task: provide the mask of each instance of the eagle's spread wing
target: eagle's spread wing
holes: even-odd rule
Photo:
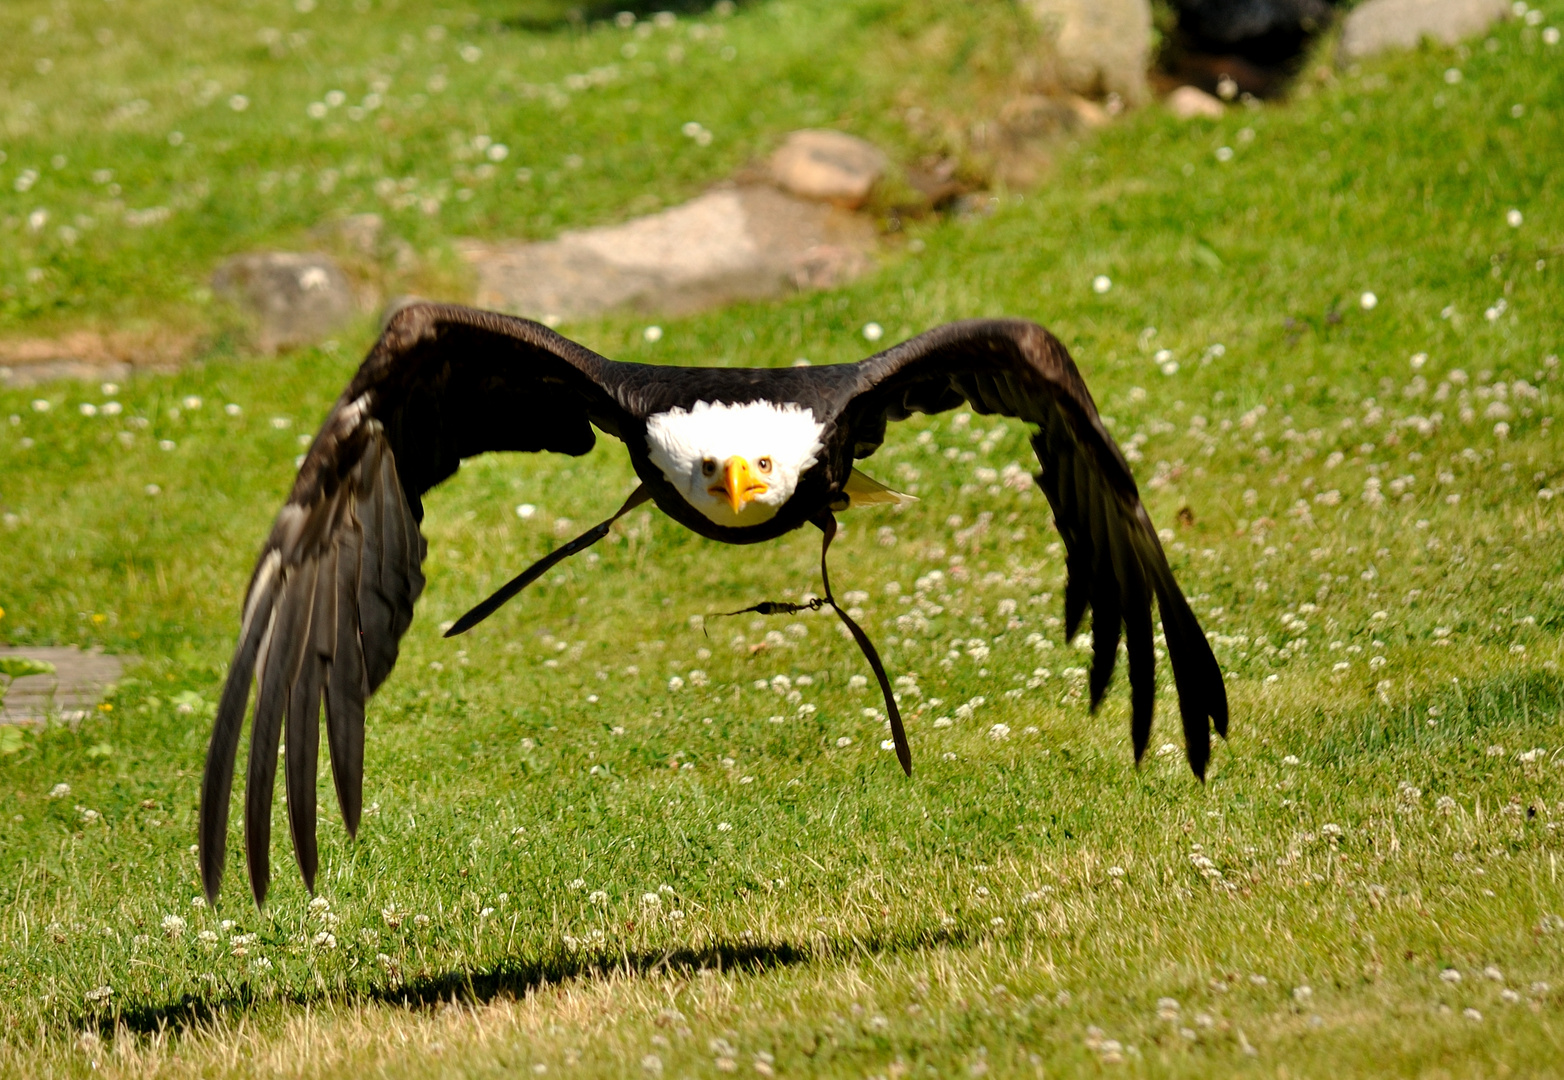
[[[315,438],[262,552],[247,593],[239,640],[218,708],[202,786],[199,831],[201,872],[208,897],[214,903],[223,871],[230,795],[240,732],[253,678],[258,685],[248,769],[244,831],[252,890],[259,905],[268,887],[271,808],[280,736],[286,723],[286,773],[289,819],[299,866],[311,889],[316,871],[316,773],[322,700],[337,795],[350,835],[361,818],[364,703],[390,673],[423,583],[422,494],[457,471],[461,459],[489,451],[550,451],[581,456],[595,445],[592,423],[616,435],[625,414],[612,391],[619,366],[533,322],[458,307],[417,304],[395,314]]]
[[[1189,764],[1203,778],[1210,752],[1210,725],[1226,737],[1227,701],[1221,670],[1194,615],[1176,583],[1125,460],[1104,427],[1082,377],[1062,344],[1041,326],[1022,320],[975,320],[944,325],[861,362],[857,393],[846,402],[840,417],[856,458],[868,456],[882,443],[887,421],[969,405],[978,413],[1006,415],[1038,425],[1031,441],[1042,468],[1036,479],[1050,503],[1067,551],[1066,638],[1073,638],[1087,607],[1093,609],[1093,661],[1090,675],[1091,705],[1097,707],[1112,675],[1122,628],[1126,634],[1132,701],[1132,739],[1138,762],[1150,736],[1155,688],[1155,663],[1151,601],[1157,600],[1179,698]]]

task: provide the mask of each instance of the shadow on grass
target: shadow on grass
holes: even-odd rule
[[[740,943],[718,942],[706,947],[643,951],[611,957],[559,952],[531,959],[511,958],[483,971],[453,971],[419,977],[403,982],[288,993],[254,993],[247,981],[228,993],[205,996],[188,994],[165,1004],[132,1005],[80,1018],[79,1027],[106,1037],[118,1030],[144,1035],[165,1032],[182,1033],[258,1007],[318,1005],[331,999],[401,1006],[413,1010],[447,1003],[484,1004],[499,998],[520,998],[531,990],[574,979],[622,975],[645,976],[660,972],[691,973],[708,969],[758,974],[851,954],[875,954],[913,951],[935,944],[962,944],[966,936],[960,932],[914,930],[864,938],[822,939],[816,947],[790,942]]]

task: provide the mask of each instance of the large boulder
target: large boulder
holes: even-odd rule
[[[1367,0],[1347,14],[1339,47],[1342,58],[1349,61],[1358,60],[1392,48],[1413,48],[1425,37],[1450,45],[1481,32],[1510,13],[1510,0]]]
[[[793,132],[769,160],[769,173],[778,187],[799,197],[830,202],[848,208],[858,208],[866,201],[874,185],[884,173],[887,163],[885,155],[871,143],[839,131],[807,129]]]
[[[474,267],[478,278],[477,305],[550,321],[586,317],[617,308],[680,314],[736,300],[766,298],[797,289],[831,287],[864,272],[870,265],[876,230],[869,220],[828,204],[798,199],[764,184],[716,190],[668,210],[618,225],[563,233],[553,241],[519,244],[463,243],[462,254]]]
[[[1116,95],[1127,105],[1143,104],[1149,97],[1146,75],[1149,66],[1152,35],[1152,18],[1149,0],[1026,0],[1028,8],[1052,39],[1057,76],[1064,86],[1075,93],[1095,97]]]
[[[231,301],[257,322],[257,346],[266,353],[313,343],[339,329],[355,315],[357,306],[351,283],[336,262],[326,255],[278,252],[258,252],[235,256],[225,261],[212,276],[213,293]]]

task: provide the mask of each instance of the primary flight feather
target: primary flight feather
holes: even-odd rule
[[[781,369],[665,367],[613,362],[531,321],[457,306],[416,304],[395,314],[318,432],[264,547],[246,594],[239,639],[217,713],[202,786],[199,832],[201,873],[209,901],[215,902],[224,866],[229,803],[243,719],[255,684],[244,820],[247,861],[254,900],[263,902],[269,880],[271,809],[280,742],[286,729],[284,768],[289,822],[300,871],[312,891],[316,872],[316,775],[322,706],[337,797],[350,836],[360,821],[365,703],[390,673],[423,584],[422,494],[456,472],[462,459],[494,450],[586,454],[600,430],[623,441],[641,484],[614,516],[547,556],[456,623],[452,635],[469,629],[554,564],[600,539],[618,517],[646,501],[703,537],[730,543],[768,541],[810,522],[822,530],[827,547],[836,530],[834,511],[897,497],[853,468],[882,444],[888,422],[960,407],[1021,419],[1035,426],[1031,441],[1041,467],[1035,479],[1047,498],[1066,548],[1065,632],[1072,640],[1087,609],[1092,610],[1091,708],[1104,696],[1123,637],[1130,672],[1132,741],[1138,762],[1149,740],[1155,689],[1152,601],[1159,610],[1179,701],[1189,765],[1202,778],[1210,755],[1210,729],[1226,736],[1227,702],[1221,671],[1169,568],[1128,468],[1064,346],[1041,326],[1021,320],[974,320],[947,324],[855,364]],[[899,760],[910,774],[910,755],[887,677],[869,638],[832,597],[822,550],[825,597],[809,606],[832,606],[866,654],[884,692]],[[766,602],[752,609],[768,613],[800,606]]]

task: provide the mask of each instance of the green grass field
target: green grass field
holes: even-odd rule
[[[201,902],[193,845],[197,779],[249,569],[302,448],[374,330],[326,350],[255,362],[224,337],[182,375],[0,393],[0,640],[95,645],[142,658],[104,707],[82,723],[0,735],[0,1075],[830,1075],[1555,1075],[1564,1056],[1564,686],[1563,463],[1555,429],[1564,268],[1564,49],[1541,36],[1564,19],[1556,0],[1539,27],[1512,20],[1463,50],[1430,49],[1305,82],[1293,101],[1186,126],[1151,107],[1059,152],[1048,181],[975,220],[914,223],[874,275],[844,290],[665,322],[660,342],[621,317],[563,329],[621,360],[768,365],[857,359],[871,320],[893,340],[953,318],[1005,313],[1044,321],[1069,344],[1137,472],[1145,501],[1228,675],[1234,727],[1202,787],[1183,765],[1166,673],[1151,754],[1132,767],[1122,675],[1095,719],[1083,701],[1086,655],[1061,641],[1063,558],[1042,496],[1015,480],[1030,464],[1021,426],[964,413],[904,423],[865,470],[923,498],[908,511],[848,514],[832,567],[900,683],[917,773],[900,775],[862,661],[828,614],[788,619],[700,617],[817,587],[817,537],[725,548],[644,513],[456,642],[437,629],[577,527],[612,512],[632,475],[612,439],[583,459],[479,458],[428,499],[429,583],[395,673],[370,708],[363,829],[348,842],[323,777],[320,895],[302,890],[279,819],[271,900],[256,913],[235,851],[219,911]],[[859,102],[916,107],[919,93],[989,93],[952,30],[918,38],[907,9],[869,1],[753,4],[656,29],[495,27],[499,3],[432,16],[410,4],[238,4],[183,29],[182,7],[11,3],[0,14],[9,40],[50,44],[4,54],[0,330],[16,335],[138,321],[216,327],[199,288],[221,253],[299,237],[336,210],[379,209],[424,253],[424,285],[459,282],[443,246],[460,234],[538,234],[671,202],[730,171],[800,123],[846,125],[912,154],[928,139]],[[659,58],[649,85],[589,87],[559,111],[519,91],[614,62],[632,42]],[[57,228],[107,201],[90,175],[112,167],[126,207],[185,204],[146,228]],[[484,130],[510,147],[502,168],[459,200],[457,142]],[[393,130],[305,113],[331,87],[381,95]],[[119,104],[69,105],[70,80],[126,87],[149,108],[120,121]],[[451,190],[436,214],[375,196],[375,181],[425,167],[407,194]],[[895,67],[912,54],[955,58],[918,82]],[[718,135],[702,149],[678,132],[692,117]],[[400,60],[388,91],[368,84],[387,57]]]

